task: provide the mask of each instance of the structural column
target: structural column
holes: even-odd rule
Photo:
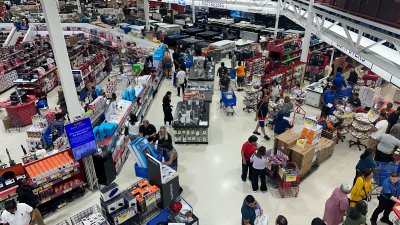
[[[301,59],[300,57],[301,62],[307,63],[309,50],[310,45],[312,25],[313,21],[312,9],[314,2],[314,0],[310,0],[309,2],[309,6],[307,10],[307,23],[305,29],[305,34],[302,42],[302,46]],[[304,79],[305,67],[304,68],[303,74],[302,76],[301,83],[303,83]]]
[[[274,32],[274,36],[276,39],[278,31],[279,27],[279,22],[280,12],[281,8],[279,3],[279,1],[277,5],[276,16],[275,25]]]
[[[60,20],[60,17],[56,1],[46,0],[41,0],[41,5],[42,5],[50,38],[52,48],[63,90],[69,114],[71,119],[82,115],[81,106],[77,96],[76,89],[74,81],[71,70],[70,60],[68,55],[65,41]]]
[[[149,10],[149,1],[147,0],[145,0],[143,1],[144,7],[145,21],[146,25],[145,25],[147,30],[150,30],[149,17],[150,19]]]
[[[192,0],[192,18],[193,16],[192,21],[193,25],[196,21],[196,17],[195,6],[195,0]]]

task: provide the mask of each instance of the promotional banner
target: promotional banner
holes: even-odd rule
[[[66,132],[70,145],[72,151],[74,155],[75,160],[79,160],[85,157],[97,152],[97,146],[93,132],[91,123],[90,118],[86,118],[81,120],[65,125]]]

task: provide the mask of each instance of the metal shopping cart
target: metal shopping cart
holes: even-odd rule
[[[235,112],[233,107],[236,106],[236,99],[237,99],[235,94],[234,91],[229,91],[225,92],[221,91],[221,95],[222,99],[220,108],[224,108],[225,112],[226,110],[227,115],[231,114],[232,116],[234,113]]]
[[[371,195],[379,195],[383,181],[388,178],[389,178],[392,172],[400,172],[400,164],[382,162],[376,161],[376,166],[377,166],[374,170],[373,175],[373,179],[372,190]]]
[[[282,167],[279,172],[279,175],[277,179],[278,183],[278,190],[282,198],[289,197],[297,197],[299,192],[300,178],[300,172],[296,164],[294,163],[287,163],[286,166]]]

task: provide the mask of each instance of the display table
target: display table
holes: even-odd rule
[[[213,92],[213,82],[211,81],[189,81],[187,84],[187,90],[196,91],[209,91]]]
[[[173,121],[174,135],[174,139],[176,144],[208,144],[208,137],[209,117],[210,103],[205,102],[203,106],[199,106],[194,102],[190,105],[187,104],[187,102],[178,102],[175,113],[175,120]]]
[[[0,104],[0,108],[1,107],[5,108],[7,113],[9,116],[11,120],[19,120],[23,126],[26,126],[32,124],[32,116],[36,115],[37,113],[37,109],[35,104],[36,98],[34,95],[27,95],[28,98],[26,102],[15,105],[11,105],[11,103],[10,99],[8,99]]]
[[[313,83],[306,87],[306,99],[305,103],[308,105],[313,106],[320,109],[321,97],[323,93],[323,84],[318,82],[315,83]]]
[[[215,68],[209,61],[204,69],[204,57],[195,57],[194,62],[194,66],[190,70],[188,78],[189,80],[200,81],[212,81],[214,80]]]

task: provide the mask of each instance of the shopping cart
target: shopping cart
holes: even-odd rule
[[[282,198],[289,197],[297,197],[299,192],[300,176],[300,172],[296,164],[290,162],[280,169],[278,178],[277,179],[278,186],[278,190]]]
[[[222,99],[220,108],[224,108],[228,116],[229,114],[233,115],[235,111],[234,110],[233,106],[236,106],[236,99],[237,99],[235,94],[234,91],[229,91],[225,92],[221,91],[221,93]]]
[[[392,172],[400,172],[400,165],[393,163],[389,163],[376,161],[376,167],[373,172],[373,179],[371,195],[380,195],[380,192],[382,184],[385,179],[389,178]]]

